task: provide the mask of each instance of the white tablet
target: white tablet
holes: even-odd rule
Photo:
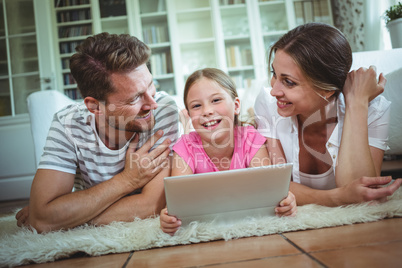
[[[182,221],[182,225],[185,225],[192,221],[214,221],[222,223],[231,223],[235,221],[249,216],[254,217],[269,215],[275,215],[274,209],[284,197],[285,198],[288,194],[293,164],[289,163],[286,164],[241,169],[172,177],[165,177],[164,184],[168,213],[175,216]]]

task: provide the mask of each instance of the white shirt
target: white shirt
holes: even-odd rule
[[[293,182],[304,183],[300,181],[299,162],[299,150],[298,125],[296,116],[288,117],[283,117],[279,115],[277,111],[276,98],[270,95],[270,88],[263,88],[260,92],[256,99],[254,109],[259,132],[265,137],[270,138],[279,139],[283,148],[287,162],[293,163]],[[388,149],[388,129],[390,114],[390,102],[386,100],[382,95],[369,102],[368,115],[368,127],[369,145],[380,149],[384,151]],[[331,166],[334,172],[325,172],[328,174],[320,174],[320,180],[326,180],[321,183],[316,184],[318,189],[325,189],[334,188],[335,184],[335,170],[340,144],[345,113],[345,100],[343,94],[340,94],[337,100],[332,104],[337,106],[337,112],[338,122],[326,144],[326,148],[330,155],[332,160]],[[310,179],[316,179],[317,175],[303,174],[304,179],[310,177]],[[311,153],[320,154],[311,149]]]

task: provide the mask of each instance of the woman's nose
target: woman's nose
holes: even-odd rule
[[[270,94],[273,96],[281,96],[283,95],[283,91],[281,89],[280,83],[276,80],[278,79],[271,79],[271,89]]]

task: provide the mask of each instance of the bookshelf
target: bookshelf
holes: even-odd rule
[[[58,80],[65,93],[72,98],[79,98],[75,83],[69,72],[69,58],[78,44],[89,35],[104,32],[120,34],[125,33],[133,35],[145,42],[153,50],[148,66],[153,76],[157,90],[162,90],[181,99],[186,79],[194,70],[207,67],[215,67],[224,70],[235,80],[238,88],[248,90],[253,80],[262,81],[267,79],[266,50],[292,27],[310,21],[319,21],[332,24],[331,9],[329,0],[129,0],[54,0],[53,10],[55,14],[57,43],[60,73]]]
[[[60,63],[56,64],[58,71],[58,81],[59,87],[63,89],[64,93],[69,97],[73,99],[80,99],[81,97],[74,80],[69,69],[69,59],[75,51],[75,47],[81,43],[86,38],[94,33],[93,28],[92,11],[91,0],[54,0],[54,13],[56,24],[56,40],[58,49],[56,53]]]

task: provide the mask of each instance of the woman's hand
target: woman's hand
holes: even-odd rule
[[[173,236],[179,228],[181,225],[181,221],[179,220],[174,216],[172,216],[168,215],[168,213],[167,208],[163,208],[160,214],[160,223],[162,231],[169,234]]]
[[[341,192],[338,197],[340,202],[337,204],[340,205],[358,203],[370,201],[379,202],[383,202],[387,201],[387,197],[392,195],[402,184],[402,179],[397,179],[389,185],[393,178],[389,177],[364,177],[357,179],[342,187],[338,188]]]
[[[297,208],[296,199],[293,193],[289,191],[288,196],[280,202],[279,206],[275,208],[275,212],[277,216],[295,216],[297,213]]]
[[[343,93],[345,97],[347,104],[356,101],[365,101],[369,102],[383,92],[386,82],[386,80],[382,73],[379,76],[378,83],[376,77],[376,70],[375,66],[370,66],[369,69],[364,68],[360,68],[356,70],[351,71],[348,75],[343,89]]]

